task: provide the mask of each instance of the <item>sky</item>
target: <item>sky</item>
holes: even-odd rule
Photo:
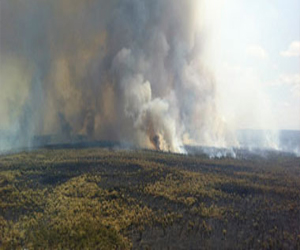
[[[220,99],[219,105],[223,119],[230,123],[238,129],[244,128],[259,129],[300,129],[300,0],[255,0],[251,1],[241,0],[213,0],[207,2],[207,18],[211,23],[207,26],[210,30],[210,52],[212,56],[210,63],[215,72]]]

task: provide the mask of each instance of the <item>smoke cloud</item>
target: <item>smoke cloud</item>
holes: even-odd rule
[[[54,135],[62,142],[70,142],[74,136],[82,136],[90,140],[106,140],[126,142],[146,148],[185,153],[184,144],[193,144],[217,147],[238,146],[237,140],[224,124],[218,112],[216,83],[214,77],[205,64],[205,38],[207,34],[201,15],[201,1],[187,0],[90,0],[86,1],[74,0],[28,0],[24,1],[12,0],[2,0],[0,4],[0,81],[0,148],[30,147],[35,136]]]
[[[52,1],[40,0],[17,1],[5,0],[1,2],[1,116],[0,129],[10,135],[9,140],[2,139],[2,146],[30,146],[34,136],[56,134],[62,141],[67,142],[75,135],[83,135],[91,139],[117,140],[131,143],[144,147],[167,151],[184,152],[183,144],[187,141],[208,144],[223,140],[222,125],[218,119],[215,101],[215,84],[213,78],[204,68],[201,56],[201,30],[196,22],[195,1],[168,0],[162,1],[131,0],[119,1],[92,0],[86,1],[56,0]]]

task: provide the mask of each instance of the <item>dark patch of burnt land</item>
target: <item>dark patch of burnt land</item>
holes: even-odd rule
[[[256,156],[245,159],[226,157],[219,159],[210,159],[204,155],[183,155],[144,150],[120,150],[102,147],[51,147],[32,151],[0,156],[0,245],[2,249],[33,248],[53,249],[82,247],[90,249],[221,249],[300,249],[300,173],[299,158],[284,154],[277,154],[266,157]]]

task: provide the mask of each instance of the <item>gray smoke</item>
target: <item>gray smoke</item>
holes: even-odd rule
[[[1,147],[30,146],[33,136],[51,134],[58,135],[67,143],[73,135],[84,135],[93,140],[115,140],[133,143],[140,146],[164,151],[183,152],[185,143],[215,146],[235,145],[234,141],[219,118],[216,101],[216,86],[212,74],[206,69],[202,52],[205,48],[205,34],[197,23],[196,1],[192,0],[91,0],[87,1],[71,0],[28,0],[24,1],[10,0],[1,0],[0,31],[1,80],[0,107],[0,131],[14,135],[0,142]]]

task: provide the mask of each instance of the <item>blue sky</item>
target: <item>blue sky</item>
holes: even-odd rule
[[[238,128],[288,129],[300,129],[300,0],[294,0],[214,0],[207,4],[213,5],[210,9],[215,13],[210,43],[211,52],[213,56],[212,65],[215,69],[220,98],[220,107],[224,120]],[[216,10],[214,6],[221,6]]]

